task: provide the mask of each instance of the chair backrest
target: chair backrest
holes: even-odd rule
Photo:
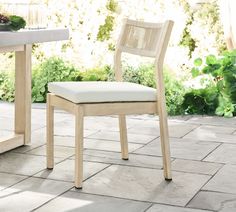
[[[131,20],[125,19],[118,42],[116,48],[114,65],[116,78],[117,81],[122,81],[121,55],[122,52],[126,52],[132,54],[149,57],[155,58],[155,63],[158,69],[156,75],[159,75],[159,72],[162,72],[162,68],[165,54],[173,25],[173,21],[169,20],[163,23],[151,23]]]

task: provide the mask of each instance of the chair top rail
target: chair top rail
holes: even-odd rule
[[[131,25],[135,27],[150,28],[161,28],[163,25],[163,23],[159,23],[145,22],[138,21],[129,19],[124,19],[124,22],[129,25]]]

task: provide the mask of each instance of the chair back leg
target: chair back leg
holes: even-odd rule
[[[122,159],[124,160],[128,160],[128,143],[127,134],[126,119],[125,115],[119,115],[119,121],[120,137],[121,147]]]
[[[46,111],[47,115],[47,119],[46,123],[47,127],[47,140],[46,144],[47,152],[46,150],[47,158],[47,168],[49,169],[53,169],[54,165],[54,108],[51,104],[51,95],[49,94],[47,94],[47,109]]]
[[[83,174],[83,136],[84,120],[83,107],[79,105],[77,105],[77,108],[75,114],[75,187],[78,188],[82,188]]]

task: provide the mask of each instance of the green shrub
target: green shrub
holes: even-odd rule
[[[183,85],[183,84],[182,80],[177,80],[170,71],[166,70],[164,70],[164,75],[165,89],[166,101],[168,113],[171,115],[178,115],[183,114],[183,111],[182,104],[184,100],[184,94],[186,93],[186,89]]]
[[[194,63],[195,67],[191,70],[194,77],[205,74],[211,76],[212,80],[211,84],[215,85],[215,91],[217,95],[218,101],[217,107],[215,109],[215,113],[218,115],[222,115],[226,117],[232,117],[236,112],[235,108],[236,102],[236,50],[232,51],[227,51],[218,57],[211,55],[207,56],[204,65],[201,58],[197,58]]]
[[[48,87],[47,86],[49,82],[58,81],[71,81],[74,77],[75,76],[77,71],[72,65],[65,62],[61,59],[60,58],[52,57],[47,60],[35,68],[33,69],[32,80],[32,101],[35,102],[45,102],[46,98],[46,95],[48,91]]]
[[[184,100],[182,106],[183,110],[188,114],[207,114],[211,115],[214,114],[216,108],[218,103],[218,96],[216,87],[209,87],[211,88],[199,89],[193,89],[189,92],[187,92],[184,96]]]
[[[13,102],[14,100],[15,91],[14,78],[14,72],[0,72],[0,99],[6,101]]]
[[[86,71],[81,72],[77,72],[77,76],[75,76],[74,80],[77,81],[108,81],[109,77],[110,73],[111,75],[111,71],[112,71],[110,66],[105,66],[101,68],[99,67],[98,67],[86,70]]]
[[[183,97],[186,91],[181,82],[182,81],[178,81],[170,71],[166,69],[164,69],[164,74],[165,90],[166,98],[167,110],[169,115],[178,115],[183,113],[182,104],[184,99]],[[124,77],[125,81],[133,82],[136,83],[155,88],[156,87],[154,75],[154,66],[152,65],[142,65],[136,69],[128,66],[124,71]]]
[[[144,85],[149,87],[153,87],[157,86],[155,84],[154,70],[154,66],[152,65],[142,65],[135,69],[133,68],[128,66],[124,71],[124,80],[127,81],[136,83]]]
[[[75,69],[72,65],[65,62],[61,58],[52,57],[33,69],[32,78],[32,102],[46,102],[46,95],[48,91],[48,83],[55,81],[114,81],[114,73],[113,69],[109,66],[99,68],[95,68],[84,71],[79,71]],[[167,108],[169,115],[175,115],[179,114],[183,111],[181,107],[183,101],[183,97],[185,90],[182,85],[180,81],[177,81],[174,77],[168,70],[164,70],[164,77],[166,88],[166,92]],[[128,66],[125,67],[123,76],[125,81],[136,83],[155,88],[154,68],[153,65],[142,65],[137,68],[135,68]],[[0,99],[8,101],[14,101],[14,76],[9,74],[1,73],[0,76]]]

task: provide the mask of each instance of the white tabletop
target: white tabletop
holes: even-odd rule
[[[32,30],[22,30],[14,32],[4,31],[0,31],[0,47],[10,46],[14,46],[27,44],[38,43],[54,41],[67,40],[69,39],[69,30],[67,29],[34,29]]]

